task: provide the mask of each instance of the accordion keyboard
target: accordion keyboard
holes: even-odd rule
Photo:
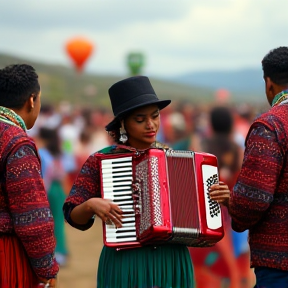
[[[117,228],[112,224],[105,224],[106,236],[106,242],[111,243],[116,243],[132,241],[136,241],[135,211],[134,210],[132,194],[132,157],[122,157],[114,159],[102,159],[102,178],[103,198],[112,200],[123,211],[122,228]]]

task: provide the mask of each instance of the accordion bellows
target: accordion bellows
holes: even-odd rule
[[[117,204],[124,211],[123,226],[117,229],[114,225],[103,224],[103,237],[104,245],[116,248],[133,248],[145,245],[158,245],[166,243],[181,244],[192,247],[201,247],[212,246],[223,238],[224,234],[220,204],[210,199],[208,190],[211,185],[218,182],[217,157],[209,153],[153,148],[141,152],[132,152],[116,154],[97,154],[101,161],[101,198],[110,199]]]

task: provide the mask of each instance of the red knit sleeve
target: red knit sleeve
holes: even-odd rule
[[[279,177],[284,160],[281,148],[275,132],[269,129],[262,124],[257,123],[250,131],[246,141],[246,146],[241,170],[236,183],[233,189],[230,201],[229,211],[232,218],[232,226],[234,230],[240,232],[250,228],[258,222],[269,207],[276,189],[277,181]]]
[[[64,216],[67,222],[72,226],[80,230],[86,230],[90,228],[93,224],[95,220],[92,219],[87,223],[83,225],[80,225],[73,222],[70,215],[74,207],[84,202],[93,197],[101,197],[100,185],[100,181],[99,160],[93,153],[86,161],[82,167],[76,179],[68,197],[67,197],[63,207]]]
[[[17,146],[7,159],[6,172],[6,189],[8,197],[8,203],[15,231],[26,251],[33,269],[38,277],[52,278],[56,276],[59,268],[54,257],[55,242],[54,233],[54,224],[47,197],[41,176],[40,161],[37,155],[35,148],[32,144],[23,141],[22,144]]]

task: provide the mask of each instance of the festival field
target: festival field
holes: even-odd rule
[[[99,256],[103,245],[102,234],[102,225],[100,221],[96,220],[93,226],[89,230],[85,231],[81,231],[73,228],[67,224],[66,227],[67,234],[68,246],[70,253],[70,258],[68,263],[66,267],[61,267],[58,277],[58,284],[57,288],[96,288],[96,276]]]

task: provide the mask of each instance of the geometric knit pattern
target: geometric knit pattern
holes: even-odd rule
[[[52,278],[56,276],[59,268],[54,257],[55,242],[54,233],[54,224],[42,178],[40,162],[34,142],[28,136],[24,130],[17,126],[11,125],[0,121],[0,223],[0,235],[16,234],[20,240],[24,247],[32,267],[37,276],[48,278]]]
[[[232,228],[238,232],[249,229],[249,241],[251,256],[251,267],[270,267],[288,271],[288,116],[288,105],[283,103],[272,108],[266,113],[258,117],[253,123],[247,135],[245,152],[241,171],[231,196],[229,209],[232,219]]]

